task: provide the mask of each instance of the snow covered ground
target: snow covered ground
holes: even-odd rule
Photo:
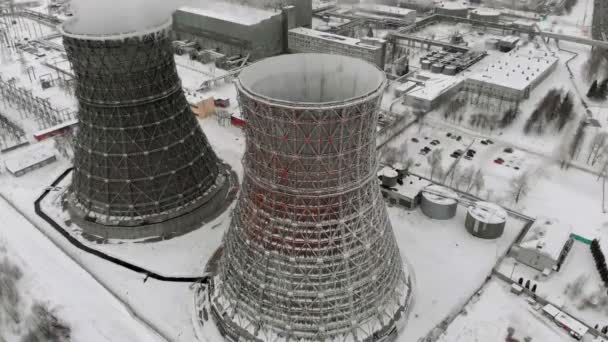
[[[452,323],[438,341],[443,342],[471,342],[504,341],[507,336],[508,328],[513,328],[515,332],[513,337],[521,341],[526,337],[531,337],[533,341],[567,342],[572,341],[571,337],[526,301],[524,296],[519,297],[509,292],[511,287],[497,280],[493,279],[469,302],[462,313]]]
[[[600,325],[604,326],[608,323],[606,319],[608,315],[608,297],[594,262],[588,245],[576,241],[560,271],[547,277],[543,276],[536,270],[517,262],[512,258],[506,258],[499,268],[499,272],[507,276],[511,276],[515,282],[521,277],[538,285],[537,294],[553,303],[559,308],[567,312],[590,326]]]
[[[415,280],[414,289],[413,305],[409,314],[409,320],[398,341],[403,342],[416,341],[425,335],[449,315],[455,315],[474,293],[481,287],[499,258],[503,255],[524,227],[524,222],[510,217],[503,236],[496,240],[486,240],[475,238],[466,231],[464,224],[467,209],[460,206],[455,218],[446,221],[430,220],[419,209],[410,212],[397,207],[389,208],[389,213],[400,250],[412,269]]]
[[[93,277],[76,262],[69,257],[42,234],[30,223],[4,201],[0,198],[0,211],[2,215],[2,226],[0,230],[0,244],[5,249],[9,261],[19,266],[24,273],[24,277],[19,283],[19,287],[22,292],[22,297],[30,306],[33,301],[48,302],[52,308],[56,308],[58,316],[72,327],[72,341],[105,341],[109,342],[162,341],[151,329],[132,315],[119,300],[118,300]],[[4,337],[11,341],[9,330],[0,331],[0,338]]]

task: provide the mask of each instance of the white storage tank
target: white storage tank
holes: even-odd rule
[[[389,188],[395,187],[397,185],[398,173],[397,171],[390,167],[385,167],[379,171],[378,175],[382,182],[382,186]]]
[[[421,202],[421,210],[428,218],[439,220],[445,220],[453,218],[456,214],[459,196],[456,192],[448,188],[435,184],[431,184],[422,191]]]
[[[431,62],[428,60],[422,60],[421,63],[421,69],[424,70],[430,70],[431,66]]]
[[[465,222],[465,227],[471,235],[484,239],[495,239],[501,237],[505,228],[507,217],[507,212],[501,207],[493,203],[485,202],[476,202],[468,208],[467,216]]]
[[[471,19],[474,20],[489,22],[494,23],[498,23],[500,19],[500,12],[497,11],[492,9],[486,8],[479,8],[471,11],[470,14]]]
[[[443,69],[444,69],[444,65],[441,63],[433,63],[431,67],[431,72],[436,73],[442,73]]]
[[[453,65],[448,65],[444,67],[443,74],[448,75],[456,75],[457,71],[457,67]]]

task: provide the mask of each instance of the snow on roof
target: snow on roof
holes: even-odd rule
[[[541,218],[537,218],[524,237],[519,245],[522,248],[536,250],[550,257],[557,261],[566,243],[570,238],[572,230],[569,225],[563,224],[554,219]]]
[[[584,336],[588,331],[589,329],[584,325],[577,320],[566,314],[560,311],[555,318],[555,320],[568,328],[572,331],[576,333],[580,336]]]
[[[8,171],[14,174],[51,158],[55,157],[55,150],[50,144],[37,144],[28,149],[22,150],[11,155],[11,157],[6,159],[5,164]]]
[[[418,75],[424,77],[424,86],[419,85],[407,93],[407,95],[416,98],[427,100],[433,100],[440,96],[440,95],[456,86],[459,86],[463,81],[462,77],[457,77],[423,71],[420,71]]]
[[[386,166],[379,171],[377,175],[380,176],[391,178],[397,178],[398,176],[398,172],[394,169],[390,167]]]
[[[426,199],[434,203],[444,205],[452,205],[456,203],[459,197],[456,192],[448,188],[436,184],[432,184],[423,189],[422,196]]]
[[[338,35],[321,31],[301,27],[290,29],[289,33],[299,34],[307,36],[314,37],[325,40],[335,42],[342,44],[356,46],[367,49],[374,50],[378,50],[382,48],[381,46],[377,46],[369,44],[365,44],[362,40],[345,36]]]
[[[493,9],[487,8],[477,8],[472,11],[472,12],[478,15],[485,16],[496,16],[500,15],[500,12]]]
[[[417,11],[413,10],[399,7],[383,5],[375,4],[358,4],[358,8],[362,10],[372,11],[382,13],[401,16],[406,16],[411,13]]]
[[[268,19],[281,14],[280,13],[262,9],[247,6],[229,2],[210,1],[208,2],[201,3],[200,7],[187,6],[179,8],[180,11],[213,18],[245,25],[253,25]]]
[[[559,60],[544,50],[537,50],[530,48],[521,50],[517,48],[497,61],[496,63],[490,65],[482,72],[469,76],[469,79],[517,90],[522,91],[530,85]]]
[[[485,202],[477,202],[468,208],[468,213],[474,218],[478,221],[491,224],[496,224],[505,222],[507,219],[507,212],[501,207],[493,203]]]
[[[436,7],[444,8],[449,9],[465,9],[469,8],[461,4],[457,1],[447,1],[445,2],[441,2],[436,5]]]
[[[410,175],[408,175],[403,178],[402,185],[397,185],[395,188],[399,194],[403,196],[411,199],[415,197],[426,187],[432,183],[422,178]]]
[[[548,304],[543,307],[543,312],[544,312],[550,316],[553,317],[557,316],[561,311],[551,304]]]
[[[518,43],[516,42],[520,41],[520,37],[513,35],[509,35],[511,36],[506,36],[500,39],[501,42],[513,44]]]

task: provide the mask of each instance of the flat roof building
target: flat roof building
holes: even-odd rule
[[[404,103],[409,106],[425,111],[429,111],[436,108],[444,101],[456,94],[461,90],[464,80],[463,78],[434,73],[427,71],[421,71],[407,80],[416,84],[404,94]]]
[[[294,53],[326,53],[354,57],[362,59],[374,64],[383,69],[385,60],[386,42],[380,39],[376,39],[368,42],[360,39],[337,35],[320,31],[300,27],[289,30],[288,35],[288,51]]]
[[[10,157],[6,159],[5,164],[7,170],[16,177],[20,177],[26,174],[56,161],[56,158],[54,149],[48,145],[35,145],[30,148],[19,152],[16,152]]]
[[[228,56],[235,55],[250,56],[251,61],[283,53],[286,45],[284,32],[286,31],[285,22],[289,20],[288,15],[284,15],[282,11],[273,11],[246,6],[234,3],[213,1],[200,6],[181,7],[174,14],[173,33],[174,39],[195,41],[203,49],[211,49]],[[293,16],[291,20],[295,20]]]
[[[366,17],[371,15],[374,18],[384,17],[392,19],[396,19],[406,24],[411,24],[415,22],[416,18],[416,10],[409,9],[400,7],[377,4],[366,3],[364,4],[359,4],[357,7],[357,13],[362,16]]]
[[[558,271],[571,247],[573,240],[571,236],[572,229],[569,225],[561,223],[554,219],[542,218],[538,218],[533,224],[518,244],[512,250],[514,256],[518,261],[523,263],[542,272]]]
[[[518,101],[528,98],[532,90],[549,75],[556,67],[558,59],[545,50],[537,50],[533,48],[518,48],[506,54],[496,62],[490,65],[483,71],[469,76],[465,83],[465,89],[474,94],[482,94],[490,97],[501,98],[510,101]]]

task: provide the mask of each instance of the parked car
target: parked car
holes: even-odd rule
[[[429,143],[432,144],[430,145],[436,146],[440,143],[437,141],[433,141]]]
[[[488,142],[486,140],[482,140],[480,143],[483,145],[488,145]]]
[[[415,143],[418,143],[420,141],[416,138],[412,138],[411,141]]]
[[[468,155],[463,158],[467,160],[472,160],[473,158],[473,156]]]
[[[509,147],[507,148],[505,148],[504,151],[506,153],[512,153],[514,152],[513,148]]]
[[[492,144],[493,144],[495,143],[491,140],[489,139],[485,140],[487,141],[487,143],[491,145]]]
[[[461,141],[462,137],[460,136],[459,135],[456,139],[456,141]]]
[[[447,137],[451,137],[452,135],[449,131],[446,135]]]
[[[500,158],[498,158],[494,160],[494,163],[501,165],[504,164],[505,160],[504,162],[504,159]]]

